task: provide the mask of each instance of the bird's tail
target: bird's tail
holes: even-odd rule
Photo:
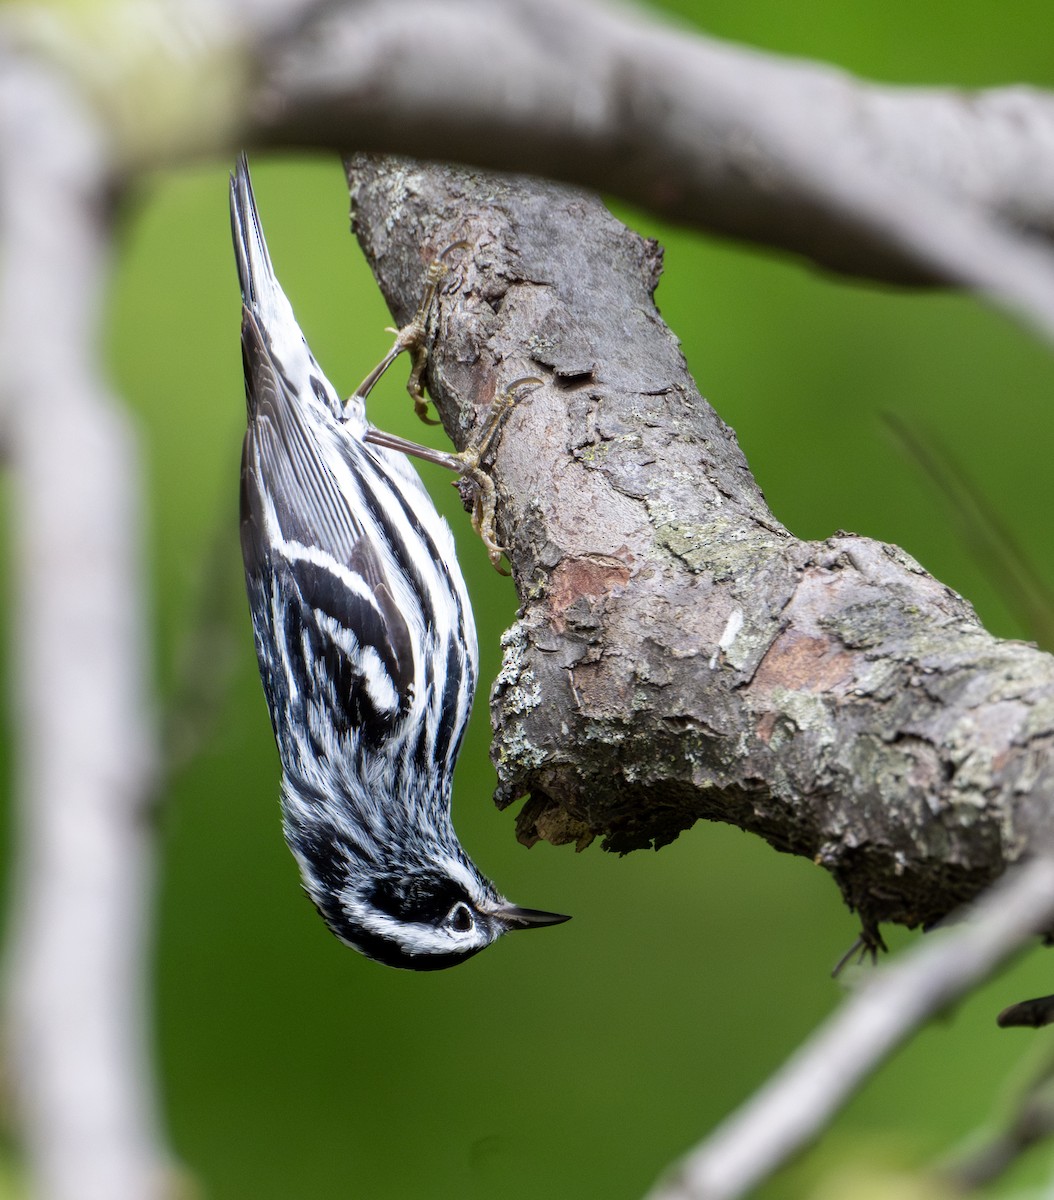
[[[271,341],[273,350],[289,369],[293,366],[304,340],[289,301],[275,275],[256,204],[246,156],[242,153],[230,178],[230,202],[232,233],[243,304],[260,322]]]
[[[230,204],[233,242],[243,302],[243,346],[247,376],[247,392],[252,412],[254,395],[252,373],[263,369],[264,360],[291,387],[294,394],[306,397],[312,394],[329,408],[335,416],[340,416],[342,406],[337,394],[325,378],[308,346],[288,300],[275,275],[256,204],[246,158],[242,153],[230,178]]]
[[[232,232],[242,297],[246,306],[258,310],[264,306],[275,290],[280,291],[272,266],[257,209],[246,157],[243,152],[238,158],[235,170],[230,177],[230,204]]]

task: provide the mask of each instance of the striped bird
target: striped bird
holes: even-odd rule
[[[390,355],[343,404],[309,349],[272,268],[243,155],[230,182],[232,230],[243,302],[242,339],[248,418],[241,468],[241,538],[249,603],[261,675],[282,765],[281,801],[285,836],[300,868],[305,889],[329,928],[340,940],[376,960],[402,969],[433,970],[461,963],[510,930],[558,923],[566,917],[510,905],[470,861],[449,819],[452,776],[478,678],[476,638],[471,608],[448,528],[404,454],[368,442],[364,399],[386,365],[417,337],[401,335]]]

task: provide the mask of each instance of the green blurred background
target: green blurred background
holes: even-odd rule
[[[828,972],[857,931],[826,874],[730,828],[702,823],[665,850],[625,857],[515,844],[512,813],[493,809],[485,693],[499,663],[498,636],[516,612],[512,584],[491,571],[443,471],[427,475],[454,527],[477,610],[484,681],[454,788],[456,825],[475,860],[518,902],[575,914],[570,925],[506,940],[458,970],[429,976],[387,971],[333,940],[302,895],[278,825],[278,765],[253,657],[235,534],[238,460],[243,417],[236,280],[229,241],[225,163],[158,177],[127,226],[108,334],[114,375],[141,420],[149,469],[149,521],[157,671],[167,694],[204,594],[230,613],[230,687],[200,755],[176,777],[164,812],[157,968],[157,1043],[173,1146],[211,1199],[640,1197],[661,1168],[748,1095],[841,998]],[[1048,580],[1054,577],[1046,532],[1052,501],[1054,355],[1003,317],[957,295],[909,294],[829,280],[800,265],[688,234],[617,206],[624,219],[667,245],[666,272],[657,297],[704,392],[735,429],[776,515],[802,538],[848,529],[901,544],[939,577],[969,597],[995,633],[1021,637],[992,572],[969,556],[946,505],[887,432],[882,413],[893,412],[943,443],[997,508]],[[1006,1003],[1054,989],[1054,956],[1037,950],[902,1052],[851,1106],[819,1148],[765,1191],[771,1197],[805,1195],[834,1172],[833,1196],[855,1194],[879,1173],[928,1164],[1000,1111],[1051,1037],[996,1029],[993,1016]],[[1024,81],[1054,85],[1050,0],[786,4],[786,0],[668,2],[666,11],[720,35],[784,53],[815,56],[879,80],[978,86]],[[253,159],[258,198],[277,269],[315,352],[340,391],[349,391],[386,348],[389,317],[347,229],[347,193],[337,160],[275,160]],[[371,404],[376,423],[416,439],[433,436],[411,417],[398,366]],[[1042,1147],[1004,1182],[1000,1195],[1047,1176],[1053,1155]]]

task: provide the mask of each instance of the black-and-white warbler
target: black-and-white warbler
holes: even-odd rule
[[[242,338],[248,414],[241,478],[241,535],[249,602],[261,675],[283,769],[281,792],[284,833],[301,871],[305,889],[332,932],[346,944],[387,965],[424,971],[460,964],[510,930],[553,924],[566,917],[511,905],[480,872],[461,847],[450,820],[451,779],[477,681],[477,648],[472,613],[450,532],[404,454],[366,441],[365,396],[398,351],[418,346],[437,271],[415,325],[400,333],[392,352],[344,404],[312,356],[272,268],[243,155],[230,182],[232,228],[243,301]]]

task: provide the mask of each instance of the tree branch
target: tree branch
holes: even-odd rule
[[[951,1189],[956,1198],[987,1188],[1002,1176],[1028,1152],[1054,1135],[1054,1061],[1047,1046],[1046,1058],[1025,1086],[1014,1089],[1016,1094],[1008,1107],[1005,1103],[999,1106],[1005,1110],[988,1123],[989,1127],[980,1137],[971,1138],[966,1149],[953,1154],[933,1169],[932,1174],[938,1184]]]
[[[771,1175],[822,1130],[872,1072],[921,1025],[982,982],[1028,940],[1054,923],[1054,859],[1040,858],[1015,871],[980,900],[962,927],[939,931],[876,972],[746,1104],[677,1165],[650,1194],[650,1200],[736,1200]]]
[[[256,44],[256,81],[246,108],[246,139],[271,145],[355,147],[545,175],[611,193],[686,224],[805,255],[823,267],[883,281],[950,284],[976,290],[1054,337],[1054,222],[1054,97],[1023,86],[970,93],[956,89],[892,87],[863,82],[827,65],[791,60],[668,28],[638,15],[583,0],[457,0],[440,7],[423,0],[301,5],[292,24]]]
[[[137,450],[131,426],[100,377],[99,330],[111,243],[108,153],[103,136],[79,98],[54,71],[0,54],[0,219],[3,236],[0,283],[0,355],[7,447],[16,483],[17,607],[12,629],[14,660],[12,707],[18,723],[18,852],[6,968],[6,1044],[37,1194],[52,1200],[146,1200],[166,1194],[166,1159],[155,1114],[144,989],[151,906],[153,833],[147,810],[154,772],[154,732],[146,686]]]
[[[504,665],[491,697],[501,805],[529,796],[518,822],[520,840],[585,843],[597,835],[618,852],[669,841],[700,818],[724,820],[756,832],[780,849],[806,855],[830,871],[869,931],[877,922],[932,923],[972,898],[1024,852],[1049,844],[1054,760],[1054,660],[1031,646],[988,636],[965,601],[933,579],[900,549],[844,533],[817,544],[795,540],[768,512],[733,436],[695,389],[677,345],[651,302],[661,263],[658,247],[625,230],[594,198],[555,185],[358,157],[349,166],[356,230],[398,318],[413,311],[429,258],[460,239],[472,245],[441,296],[429,382],[450,436],[460,446],[492,397],[513,379],[531,373],[547,380],[512,411],[492,468],[502,502],[498,529],[506,541],[523,610],[505,640]]]

